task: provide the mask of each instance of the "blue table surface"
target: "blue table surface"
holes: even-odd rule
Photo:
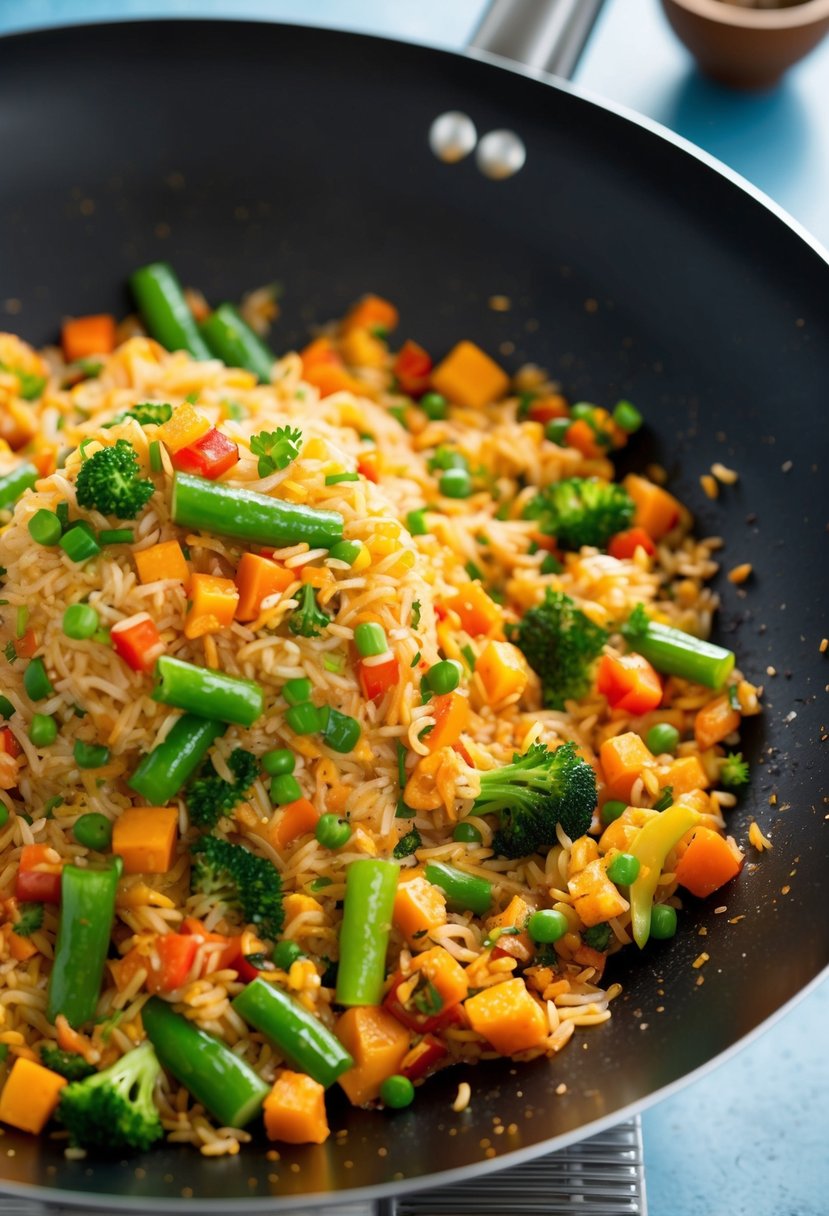
[[[732,1216],[824,1216],[829,1210],[829,1159],[825,1131],[829,1117],[829,984],[824,982],[766,1031],[717,1068],[650,1108],[644,1115],[645,1158],[650,1216],[702,1216],[710,1212]],[[666,23],[656,0],[607,0],[575,75],[576,82],[592,92],[650,116],[715,155],[769,195],[829,247],[829,38],[769,93],[735,93],[704,80]],[[418,0],[418,4],[363,0],[0,0],[0,33],[73,22],[149,16],[232,17],[307,22],[408,39],[452,49],[462,49],[485,7],[481,0]]]

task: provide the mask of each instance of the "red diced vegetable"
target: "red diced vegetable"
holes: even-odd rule
[[[15,896],[19,902],[41,902],[55,904],[60,904],[62,863],[51,860],[55,853],[49,846],[41,844],[25,845],[21,854],[15,885]]]
[[[210,479],[216,479],[235,465],[239,459],[238,446],[213,426],[200,439],[170,455],[175,468],[183,472],[194,474]]]
[[[645,529],[641,527],[634,527],[618,533],[611,538],[608,545],[608,551],[610,555],[619,560],[632,558],[637,548],[641,546],[650,557],[656,553],[656,547],[653,540]]]
[[[146,985],[149,991],[156,994],[170,992],[182,986],[186,980],[195,958],[198,947],[198,940],[193,934],[171,933],[159,935],[155,943],[155,951],[161,964],[157,971],[153,966],[149,969]]]
[[[604,655],[599,665],[597,677],[597,690],[605,695],[611,708],[620,709],[632,714],[639,715],[654,709],[661,703],[663,692],[660,677],[648,661],[638,654],[632,653],[622,656]]]
[[[362,660],[357,662],[357,673],[363,693],[366,699],[371,701],[376,700],[383,696],[389,688],[399,681],[399,662],[396,656],[391,655],[385,662],[371,665]]]
[[[133,671],[151,672],[157,659],[164,650],[164,646],[155,623],[147,613],[141,613],[118,623],[111,628],[110,635],[114,649]]]
[[[433,364],[430,355],[418,344],[411,340],[406,340],[395,360],[393,370],[401,389],[410,396],[417,398],[424,394],[429,386],[429,379]]]

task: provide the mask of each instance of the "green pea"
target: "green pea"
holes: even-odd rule
[[[442,660],[430,667],[426,675],[426,680],[429,688],[434,693],[439,695],[449,693],[455,690],[460,683],[461,669],[459,664],[453,660]]]
[[[351,837],[351,830],[347,821],[340,819],[336,814],[326,813],[321,816],[316,825],[315,834],[317,840],[323,847],[333,850],[343,847]]]
[[[0,828],[5,827],[10,817],[10,813],[7,807],[0,802]]]
[[[628,853],[619,853],[607,867],[607,876],[613,882],[620,885],[629,885],[635,881],[640,871],[640,861],[635,855]]]
[[[302,796],[301,788],[296,778],[291,774],[281,774],[273,777],[270,783],[270,798],[275,805],[282,806],[297,800]]]
[[[384,1105],[393,1109],[401,1109],[409,1106],[413,1102],[415,1094],[414,1086],[410,1079],[398,1073],[384,1079],[380,1089],[380,1098]]]
[[[420,400],[420,407],[426,414],[429,419],[434,421],[446,419],[448,410],[448,402],[444,396],[436,392],[431,391],[424,394]]]
[[[443,473],[439,481],[439,490],[443,496],[456,499],[464,499],[469,497],[472,491],[472,482],[469,472],[463,468],[450,468]]]
[[[654,755],[660,755],[664,753],[674,754],[680,739],[680,733],[674,726],[666,722],[654,724],[647,733],[645,741],[648,748]]]
[[[571,418],[589,422],[593,419],[596,410],[596,406],[590,403],[584,402],[579,402],[572,405],[570,409]]]
[[[87,848],[100,852],[109,848],[112,838],[112,824],[106,816],[100,813],[90,812],[80,816],[73,828],[73,834],[77,843]]]
[[[92,637],[99,628],[99,616],[97,612],[91,605],[83,603],[77,603],[67,607],[63,614],[62,625],[63,633],[68,637],[75,640],[83,640]]]
[[[368,657],[381,655],[386,653],[388,649],[388,644],[385,632],[382,626],[376,622],[362,622],[356,626],[354,633],[354,640],[357,651],[361,657]]]
[[[623,400],[618,402],[612,413],[613,421],[623,430],[630,434],[640,429],[644,421],[641,413],[631,402]]]
[[[477,827],[470,823],[462,821],[455,826],[453,833],[453,838],[456,842],[474,844],[481,844],[483,840],[482,834]]]
[[[616,820],[624,813],[627,808],[627,804],[621,801],[615,800],[609,800],[601,807],[600,817],[603,824],[608,825]]]
[[[295,942],[289,939],[284,939],[276,944],[272,953],[272,960],[276,967],[284,971],[288,971],[293,963],[303,955],[301,947]]]
[[[312,734],[320,729],[320,712],[309,702],[292,706],[286,711],[285,719],[290,728],[298,735]]]
[[[559,446],[565,446],[567,433],[571,425],[572,420],[568,417],[563,418],[555,418],[549,421],[546,427],[545,432],[547,439]]]
[[[294,772],[296,760],[294,753],[288,749],[273,749],[262,755],[261,762],[262,767],[269,776],[277,776],[290,774]]]
[[[32,718],[29,733],[30,741],[38,748],[47,747],[54,743],[58,734],[58,725],[56,720],[53,716],[35,713]]]
[[[42,658],[35,658],[30,661],[23,674],[23,682],[25,690],[32,701],[42,700],[54,693],[54,688],[49,678]]]
[[[655,904],[651,910],[650,937],[657,940],[666,940],[675,936],[677,929],[677,913],[674,907],[664,904]]]
[[[44,546],[51,546],[56,545],[62,534],[62,528],[60,520],[54,512],[44,509],[40,509],[33,515],[28,524],[28,530],[33,540]]]
[[[73,751],[75,762],[80,769],[92,769],[102,767],[108,763],[110,756],[109,749],[103,745],[89,744],[81,740],[76,740]]]
[[[408,512],[406,519],[408,530],[412,536],[426,535],[430,532],[426,520],[426,508],[418,508]]]
[[[532,940],[541,944],[550,944],[556,942],[569,931],[569,922],[563,913],[555,909],[543,909],[535,912],[531,915],[527,923],[527,929]]]
[[[297,678],[288,681],[283,688],[283,695],[290,706],[300,705],[310,701],[313,689],[311,680],[307,678]]]

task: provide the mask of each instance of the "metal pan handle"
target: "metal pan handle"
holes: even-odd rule
[[[492,0],[470,40],[469,47],[536,70],[548,72],[566,78],[571,76],[604,0]]]

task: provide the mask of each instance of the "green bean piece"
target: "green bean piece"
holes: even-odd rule
[[[151,806],[166,806],[196,772],[212,744],[227,730],[225,724],[185,713],[176,721],[163,741],[144,757],[128,782],[130,788],[144,797]]]
[[[336,991],[336,1003],[347,1006],[380,1005],[383,992],[386,956],[400,868],[392,862],[374,859],[361,859],[351,863],[347,871],[343,915],[340,933],[340,955]]]
[[[161,1063],[216,1119],[222,1127],[243,1127],[259,1114],[270,1087],[252,1069],[221,1040],[197,1027],[193,1022],[175,1012],[168,1003],[154,996],[142,1007],[142,1020],[145,1031]]]
[[[676,676],[715,689],[722,687],[735,665],[735,652],[695,637],[681,630],[649,620],[643,630],[637,626],[623,627],[622,631],[631,649],[642,655],[661,673]]]
[[[54,959],[49,981],[46,1016],[52,1024],[61,1013],[74,1029],[90,1021],[94,1016],[99,996],[114,917],[116,892],[122,869],[121,859],[115,859],[114,863],[105,868],[86,867],[81,868],[71,864],[64,865],[61,877],[60,917]]]
[[[253,681],[198,666],[163,654],[157,661],[155,669],[156,683],[151,695],[155,700],[212,720],[250,727],[258,720],[264,710],[264,695],[261,687]]]
[[[52,511],[41,508],[33,515],[28,524],[28,531],[35,542],[44,546],[52,546],[57,544],[62,534],[62,527],[58,516]]]
[[[40,475],[36,467],[26,462],[11,471],[0,478],[0,509],[7,509],[13,506],[27,489],[33,487]]]
[[[197,360],[207,360],[211,358],[211,351],[200,334],[194,318],[185,298],[181,285],[173,269],[167,263],[157,262],[138,269],[130,275],[129,284],[139,310],[150,334],[169,351],[186,350]]]
[[[214,356],[222,360],[227,366],[245,369],[255,374],[262,383],[270,383],[276,357],[242,318],[236,308],[231,303],[222,303],[208,317],[199,324],[199,333]]]
[[[445,893],[450,911],[471,911],[482,916],[490,909],[492,898],[492,884],[488,880],[472,875],[445,863],[431,862],[425,866],[424,873],[427,881],[441,888]]]
[[[81,740],[75,740],[73,752],[75,762],[80,769],[92,769],[99,768],[107,764],[110,758],[110,751],[106,746],[87,743]]]
[[[334,1035],[321,1021],[275,984],[256,977],[233,1001],[232,1006],[241,1017],[272,1041],[289,1063],[327,1088],[344,1072],[353,1066],[354,1060]]]
[[[60,537],[58,544],[72,561],[79,563],[90,559],[100,554],[101,548],[90,527],[83,527],[83,521],[74,524]]]
[[[283,501],[252,491],[177,471],[174,477],[171,509],[173,522],[182,527],[194,528],[210,533],[233,537],[264,546],[277,547],[307,542],[311,548],[331,548],[342,540],[343,518],[339,513]]]
[[[134,530],[129,528],[120,528],[118,529],[111,529],[101,530],[98,536],[98,540],[101,545],[126,544],[133,544],[134,540]]]

